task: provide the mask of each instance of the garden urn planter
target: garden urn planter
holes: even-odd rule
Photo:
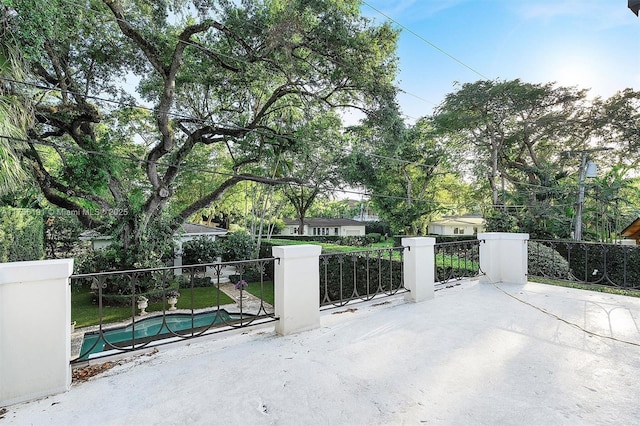
[[[148,299],[139,299],[137,303],[138,310],[139,308],[140,310],[140,315],[146,315],[147,313],[145,309],[148,307]]]
[[[173,311],[177,309],[175,305],[177,304],[177,297],[170,297],[167,299],[167,303],[171,306],[167,309],[170,311]]]

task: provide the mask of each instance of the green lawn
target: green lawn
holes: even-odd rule
[[[272,281],[265,281],[263,288],[262,299],[267,303],[274,306],[274,285]],[[249,284],[245,290],[256,297],[261,298],[261,286],[259,282],[254,282]]]

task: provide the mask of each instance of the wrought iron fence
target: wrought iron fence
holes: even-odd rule
[[[353,301],[364,301],[373,299],[376,295],[392,295],[405,291],[403,275],[403,247],[396,247],[343,253],[325,254],[320,255],[320,307],[341,306]]]
[[[466,240],[454,242],[437,243],[434,250],[435,260],[435,280],[436,286],[448,284],[452,281],[459,281],[466,278],[476,277],[480,274],[479,259],[479,240]]]
[[[84,310],[84,322],[96,323],[73,333],[74,363],[171,342],[271,321],[275,321],[273,294],[273,280],[274,258],[255,260],[170,267],[75,275],[70,278],[73,290],[93,299],[94,305],[88,306],[72,305],[72,317],[74,309]]]
[[[640,247],[613,244],[544,240],[531,240],[528,244],[528,275],[532,276],[597,285],[634,289],[640,289]]]

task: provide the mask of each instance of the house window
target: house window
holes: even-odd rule
[[[459,228],[455,227],[457,228],[454,228],[453,232],[456,236],[459,232]]]
[[[473,233],[476,234],[478,233],[478,227],[474,227],[473,229]]]
[[[337,235],[335,236],[339,235],[339,228],[335,227],[337,228],[334,228],[334,235]]]
[[[463,228],[459,228],[459,234],[461,234],[461,235],[465,233],[465,229]]]
[[[294,234],[298,234],[299,230],[299,228],[297,227],[293,227],[292,229],[292,233]]]

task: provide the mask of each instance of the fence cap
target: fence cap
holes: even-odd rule
[[[477,236],[478,240],[529,240],[529,233],[514,233],[492,232],[488,232],[486,233],[478,233]]]
[[[407,247],[435,246],[436,242],[436,238],[432,237],[406,237],[401,239],[402,246]]]
[[[274,257],[291,259],[294,258],[302,258],[306,257],[319,256],[322,250],[322,246],[306,244],[304,245],[276,246],[272,247],[272,253]]]
[[[14,262],[4,263],[0,264],[0,284],[15,283],[21,283],[67,279],[72,275],[74,259],[52,259],[50,260]]]

